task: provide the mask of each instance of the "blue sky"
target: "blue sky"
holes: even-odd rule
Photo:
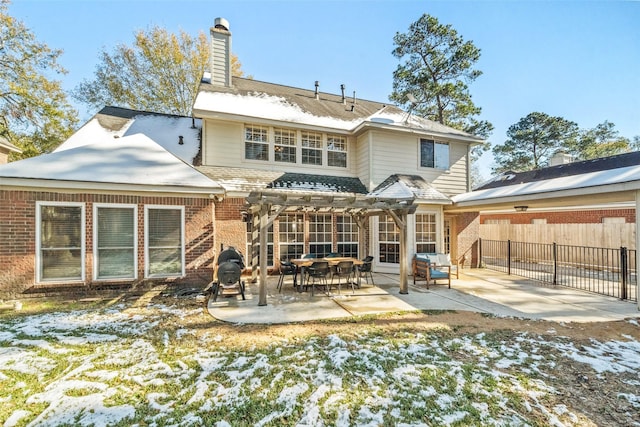
[[[340,84],[345,84],[347,94],[370,100],[386,101],[392,89],[392,74],[399,62],[391,54],[395,32],[403,32],[425,12],[437,17],[441,23],[450,24],[465,38],[481,49],[481,58],[476,67],[485,73],[470,86],[473,101],[483,109],[481,118],[494,123],[495,131],[489,140],[494,144],[505,142],[507,128],[531,112],[538,111],[575,121],[582,128],[591,128],[606,120],[613,122],[622,135],[631,138],[640,132],[640,1],[413,1],[405,0],[265,1],[71,0],[13,0],[8,13],[24,22],[42,42],[64,51],[59,62],[70,72],[62,78],[65,89],[71,90],[84,79],[92,79],[102,47],[110,50],[119,43],[132,44],[134,31],[158,25],[174,32],[182,29],[194,35],[201,31],[207,33],[217,16],[229,20],[233,38],[232,49],[238,56],[245,72],[258,80],[311,89],[317,79],[323,92],[340,93]],[[488,154],[481,159],[481,172],[487,178],[490,174],[492,156]],[[82,122],[95,113],[79,105]]]

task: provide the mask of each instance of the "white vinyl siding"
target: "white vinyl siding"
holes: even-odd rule
[[[185,267],[184,238],[184,208],[180,206],[145,206],[145,277],[173,277],[184,276]]]
[[[467,144],[449,141],[449,161],[450,165],[449,170],[444,170],[419,167],[418,151],[419,139],[412,135],[405,135],[382,131],[372,132],[371,173],[371,182],[374,187],[391,175],[398,173],[420,175],[437,189],[447,195],[461,194],[467,191],[466,158]]]
[[[85,204],[78,203],[37,202],[36,207],[36,248],[37,282],[77,281],[83,281],[85,276],[84,262],[85,250]]]
[[[94,278],[98,280],[107,279],[135,279],[137,271],[137,207],[133,205],[110,205],[94,204]]]

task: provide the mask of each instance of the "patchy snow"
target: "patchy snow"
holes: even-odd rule
[[[114,148],[120,145],[132,143],[122,138],[140,133],[146,136],[168,151],[188,164],[192,164],[199,150],[199,134],[202,120],[185,117],[161,116],[141,113],[126,121],[118,130],[113,130],[102,125],[98,117],[94,117],[57,148],[54,152],[63,151],[87,145],[99,143],[105,143]],[[183,144],[179,144],[179,136],[182,136]]]
[[[553,358],[562,357],[592,368],[595,375],[610,371],[640,385],[640,342],[632,337],[577,346],[560,336],[551,341],[523,333],[514,340],[494,343],[484,334],[449,338],[425,333],[397,333],[389,337],[367,333],[352,339],[336,335],[299,342],[275,341],[267,349],[228,350],[218,335],[197,337],[182,330],[163,330],[162,321],[169,316],[199,315],[196,311],[181,312],[161,305],[149,306],[143,315],[130,315],[122,304],[108,310],[80,311],[25,316],[4,320],[0,325],[0,402],[10,410],[0,414],[0,426],[86,425],[105,426],[115,424],[160,425],[209,425],[222,427],[238,424],[233,408],[256,408],[253,426],[275,425],[283,420],[302,426],[373,426],[393,424],[398,426],[457,425],[528,425],[532,422],[556,426],[578,426],[583,420],[574,413],[569,402],[557,401],[557,391],[539,378],[523,376],[524,371],[549,372],[556,366]],[[621,392],[617,396],[633,408],[640,408],[640,393]],[[533,413],[531,419],[513,410],[514,402]],[[28,381],[30,375],[39,380]]]
[[[0,166],[0,177],[106,183],[132,184],[156,186],[178,186],[186,188],[197,188],[203,191],[220,189],[219,185],[176,157],[142,134],[136,134],[122,138],[119,145],[104,141],[39,156],[14,162]]]
[[[275,120],[303,125],[311,125],[342,130],[351,130],[360,124],[363,120],[342,120],[327,116],[322,117],[303,111],[300,107],[289,102],[285,98],[261,93],[256,93],[248,95],[240,95],[225,93],[199,91],[194,104],[193,110],[203,111],[253,117],[259,117],[263,119]]]

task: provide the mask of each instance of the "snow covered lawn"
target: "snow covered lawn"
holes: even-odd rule
[[[562,325],[540,322],[531,330],[526,330],[527,322],[499,318],[494,321],[514,326],[475,331],[435,322],[437,315],[406,319],[401,316],[283,326],[225,325],[211,318],[199,304],[166,298],[141,307],[125,302],[110,306],[100,303],[84,309],[43,312],[13,312],[0,314],[0,426],[94,425],[195,426],[376,426],[523,425],[579,426],[600,424],[640,426],[640,328],[636,320],[621,322],[625,330],[617,339],[577,341],[558,332]],[[613,414],[602,414],[593,401],[609,409]]]

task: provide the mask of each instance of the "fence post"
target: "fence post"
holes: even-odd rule
[[[507,240],[507,274],[510,275],[511,275],[511,239]]]
[[[623,300],[627,299],[627,285],[628,263],[628,255],[626,247],[620,247],[620,260],[621,278],[620,283],[621,287],[620,292],[620,299]]]
[[[557,270],[558,266],[557,259],[557,243],[553,242],[553,269],[553,285],[557,285]]]

